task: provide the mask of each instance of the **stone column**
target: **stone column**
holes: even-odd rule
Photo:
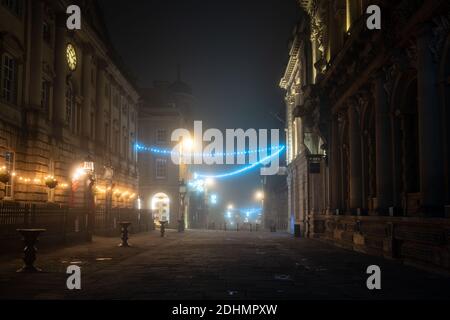
[[[362,177],[361,154],[361,134],[359,117],[359,113],[357,109],[357,103],[352,98],[348,106],[349,134],[349,154],[350,170],[349,174],[350,178],[350,209],[355,210],[362,207]]]
[[[97,76],[96,99],[96,140],[102,143],[105,143],[104,131],[105,123],[104,115],[105,115],[104,111],[105,107],[105,75],[106,61],[100,60],[98,64],[97,72]]]
[[[43,39],[42,35],[43,25],[43,2],[39,1],[32,1],[32,17],[31,40],[30,70],[30,105],[34,107],[40,108],[41,104],[42,78],[42,60],[43,54],[42,50],[43,46]]]
[[[393,206],[393,195],[394,191],[393,184],[393,172],[392,163],[393,159],[392,154],[392,143],[391,124],[390,113],[387,94],[384,88],[382,73],[381,72],[375,75],[373,86],[373,92],[375,104],[375,119],[376,157],[376,188],[377,206],[376,211],[380,214],[387,214],[389,207]]]
[[[91,82],[92,62],[92,54],[93,50],[90,45],[86,44],[83,49],[83,56],[82,81],[82,91],[83,95],[82,112],[82,136],[88,138],[92,139],[90,129],[91,121],[90,123],[91,113],[91,98],[92,100],[91,91],[92,86]]]
[[[340,169],[340,164],[341,160],[340,157],[339,134],[339,125],[337,117],[333,115],[331,122],[331,134],[330,156],[330,191],[331,195],[330,202],[330,210],[340,209],[340,199],[339,182],[339,178],[341,174]]]
[[[443,113],[440,105],[437,78],[438,80],[438,67],[436,62],[434,61],[432,52],[430,49],[433,35],[430,25],[425,25],[417,36],[417,55],[418,77],[418,104],[419,138],[420,178],[421,204],[424,210],[429,214],[436,213],[441,214],[444,209],[444,153],[442,119]]]
[[[59,14],[56,19],[55,42],[55,71],[56,75],[54,83],[53,98],[53,119],[58,128],[67,125],[66,118],[66,105],[65,101],[66,87],[66,82],[67,70],[65,49],[66,47],[66,19],[64,14]]]

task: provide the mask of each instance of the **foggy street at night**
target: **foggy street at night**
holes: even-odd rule
[[[133,247],[120,249],[116,247],[118,239],[96,237],[92,243],[41,253],[35,265],[43,268],[44,273],[26,275],[14,273],[20,259],[0,260],[0,292],[8,291],[8,299],[22,298],[31,299],[145,299],[168,300],[213,299],[217,300],[252,299],[288,299],[440,299],[448,297],[449,278],[425,272],[393,262],[352,252],[313,240],[292,238],[286,233],[235,231],[189,231],[182,235],[176,232],[169,232],[162,239],[157,232],[135,235],[129,240]],[[75,263],[82,267],[82,290],[67,292],[65,266]],[[382,290],[368,291],[366,285],[366,268],[372,264],[379,265],[382,271]]]
[[[154,320],[158,310],[173,320],[204,319],[197,312],[226,300],[230,306],[259,307],[265,311],[273,299],[281,309],[272,320],[291,313],[296,320],[306,313],[297,301],[328,300],[378,300],[450,300],[450,0],[0,0],[0,301],[37,300],[89,300],[128,300],[142,300]],[[199,309],[173,309],[172,302],[196,302]],[[352,304],[339,304],[347,314],[358,314]],[[326,310],[337,314],[336,309],[312,306],[316,314]],[[370,302],[370,309],[385,310]]]

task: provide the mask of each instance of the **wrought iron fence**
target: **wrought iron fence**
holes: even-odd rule
[[[46,228],[45,236],[58,236],[65,237],[66,235],[87,233],[88,227],[88,210],[81,208],[71,208],[54,205],[40,205],[20,204],[14,203],[8,204],[4,203],[0,205],[0,239],[14,238],[18,237],[17,229],[24,228]],[[154,230],[152,210],[142,210],[121,208],[106,210],[103,208],[98,208],[95,212],[94,226],[89,230],[93,230],[94,234],[112,234],[120,232],[119,221],[127,221],[131,222],[130,232],[135,233]]]

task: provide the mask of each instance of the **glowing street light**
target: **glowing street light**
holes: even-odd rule
[[[264,209],[264,198],[265,196],[263,191],[257,191],[255,194],[256,201],[257,200],[261,202],[261,209],[262,211],[261,216],[263,215]],[[262,220],[263,222],[263,228],[264,226],[264,220]]]
[[[191,151],[193,149],[194,145],[194,141],[190,138],[184,138],[182,144],[183,142],[183,148],[187,151]]]
[[[227,208],[229,209],[227,210],[233,210],[234,206],[231,204],[229,204]]]
[[[257,191],[255,194],[256,201],[257,200],[261,201],[264,200],[264,193],[261,191]]]
[[[216,194],[212,194],[210,198],[211,205],[212,204],[214,205],[218,203],[217,195]]]
[[[209,187],[214,185],[215,183],[214,179],[210,178],[206,178],[204,182],[205,186],[208,186]]]

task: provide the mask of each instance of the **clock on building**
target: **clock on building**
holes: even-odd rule
[[[75,48],[72,44],[68,43],[66,49],[66,57],[68,66],[71,71],[73,71],[76,69],[77,65],[77,56]]]

